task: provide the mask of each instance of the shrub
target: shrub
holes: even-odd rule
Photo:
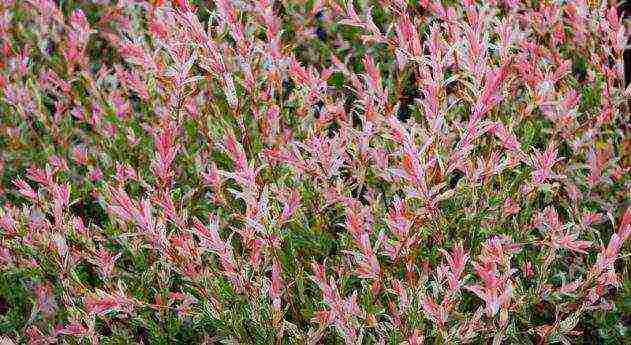
[[[625,24],[611,2],[522,0],[256,1],[202,0],[100,1],[3,0],[0,11],[0,335],[31,344],[222,343],[283,344],[560,343],[622,343],[628,339],[631,301],[630,260],[623,243],[631,235],[629,125],[631,88],[624,86],[623,54],[627,43]]]

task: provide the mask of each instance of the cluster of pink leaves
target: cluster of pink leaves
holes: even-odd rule
[[[630,88],[624,88],[622,56],[626,41],[625,26],[609,2],[508,0],[448,2],[421,0],[415,6],[402,0],[375,2],[386,18],[375,24],[375,6],[317,0],[307,9],[301,1],[284,2],[282,15],[275,1],[209,1],[208,8],[197,8],[188,1],[95,1],[100,20],[90,23],[80,8],[65,17],[54,0],[8,1],[0,2],[0,93],[5,111],[0,131],[7,153],[0,155],[0,172],[19,166],[27,169],[2,191],[27,200],[18,206],[7,201],[0,211],[0,269],[32,272],[33,314],[22,333],[33,344],[48,344],[70,336],[100,342],[97,320],[122,333],[134,313],[175,311],[180,319],[197,319],[207,308],[214,319],[225,318],[235,306],[221,289],[226,284],[248,304],[251,319],[270,326],[278,343],[290,337],[311,343],[339,335],[347,343],[384,343],[393,338],[419,345],[430,338],[453,344],[489,338],[498,344],[522,325],[518,317],[543,301],[560,301],[552,323],[530,324],[519,332],[538,335],[540,341],[566,341],[586,311],[614,308],[608,291],[622,285],[614,266],[631,231],[631,210],[622,203],[628,200],[628,129]],[[299,230],[313,233],[330,232],[340,251],[326,258],[292,257],[292,233]],[[108,213],[105,225],[71,211],[80,198],[92,198]],[[327,38],[334,49],[326,60],[304,41],[317,40],[316,25],[339,30]],[[503,232],[462,233],[452,211],[484,217],[474,232],[501,228]],[[417,94],[412,105],[400,102],[405,74],[415,75]],[[78,276],[77,266],[86,263],[96,268],[101,284],[91,288]],[[149,253],[150,272],[130,272],[122,260]],[[152,300],[132,295],[130,285],[146,278],[154,287]],[[99,40],[117,58],[99,62],[90,52],[90,42]],[[15,156],[26,148],[44,151],[45,161],[32,163]],[[586,77],[579,81],[571,66],[580,55],[586,59]],[[576,90],[589,85],[598,96],[592,105]],[[26,25],[35,42],[25,43],[13,34]],[[299,322],[303,302],[316,308],[310,319]],[[528,135],[544,138],[541,146],[523,145]],[[405,122],[396,115],[409,106],[414,116]],[[170,292],[169,279],[177,276],[184,286]],[[343,88],[332,85],[333,76],[343,77]],[[38,136],[38,124],[44,125],[47,140]],[[530,135],[524,127],[545,123]],[[55,99],[52,109],[44,105],[43,97]],[[312,286],[317,293],[306,296],[304,284]],[[245,343],[238,333],[222,336]],[[449,183],[455,174],[464,175],[458,183]],[[208,23],[200,21],[201,13],[210,13]],[[431,252],[442,254],[436,258],[422,257]],[[542,195],[553,201],[542,207]],[[450,202],[461,209],[447,212]],[[571,280],[558,284],[558,274]],[[289,79],[296,89],[286,90]]]

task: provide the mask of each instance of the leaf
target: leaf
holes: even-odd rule
[[[564,320],[559,323],[559,328],[561,332],[561,333],[565,334],[571,331],[575,328],[577,324],[580,319],[576,314],[572,314]]]
[[[11,339],[4,337],[0,337],[0,345],[15,345],[15,344]]]

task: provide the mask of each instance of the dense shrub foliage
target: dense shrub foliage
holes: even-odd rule
[[[1,0],[0,9],[0,335],[16,343],[45,344],[187,344],[210,343],[247,344],[548,344],[622,344],[629,340],[631,304],[630,258],[625,240],[631,235],[629,130],[631,87],[625,89],[623,59],[628,33],[613,1],[561,0],[383,0],[379,1],[307,0],[151,0],[87,1]]]

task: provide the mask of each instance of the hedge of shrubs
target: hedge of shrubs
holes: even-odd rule
[[[0,333],[8,343],[51,344],[463,344],[622,344],[630,340],[631,306],[630,257],[626,240],[631,235],[629,130],[631,87],[625,86],[623,57],[629,33],[614,1],[560,0],[380,0],[215,0],[90,1],[2,0],[0,6]]]

